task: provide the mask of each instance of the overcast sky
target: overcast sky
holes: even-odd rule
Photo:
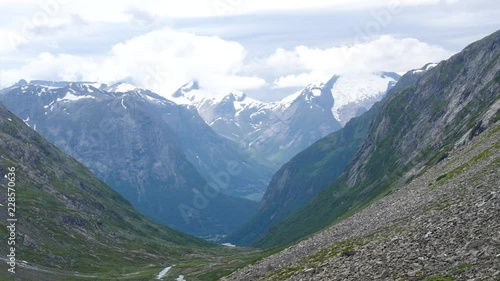
[[[245,91],[251,96],[264,100],[275,100],[315,81],[324,81],[336,74],[364,72],[391,71],[402,73],[429,63],[446,59],[469,44],[499,29],[500,25],[500,0],[398,0],[392,1],[330,0],[284,1],[244,0],[140,0],[103,1],[91,0],[0,0],[0,87],[7,87],[20,79],[75,80],[106,82],[128,81],[142,87],[153,89],[161,95],[168,96],[184,83],[196,78],[202,87],[215,93],[224,93],[233,89]]]

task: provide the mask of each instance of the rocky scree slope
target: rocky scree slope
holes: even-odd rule
[[[466,133],[478,134],[490,125],[498,116],[497,110],[500,106],[500,31],[468,46],[459,53],[422,74],[415,84],[389,97],[377,114],[369,131],[367,138],[343,174],[332,184],[301,210],[293,214],[281,223],[270,230],[266,236],[254,245],[264,247],[270,247],[286,244],[326,227],[334,221],[359,211],[369,203],[384,196],[435,164],[451,150],[457,142],[467,142]]]
[[[234,273],[221,280],[430,280],[500,280],[500,160],[500,125],[498,119],[491,128],[477,136],[471,132],[465,135],[469,142],[454,149],[437,164],[397,190],[358,213],[278,253]]]

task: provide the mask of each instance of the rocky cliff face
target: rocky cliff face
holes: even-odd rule
[[[242,199],[230,197],[223,193],[245,193],[245,186],[238,185],[243,181],[240,176],[248,171],[248,162],[242,158],[235,146],[215,134],[193,110],[186,109],[162,98],[151,92],[123,84],[108,88],[104,85],[89,83],[66,83],[52,84],[42,81],[35,81],[3,90],[0,99],[29,125],[63,150],[82,162],[100,178],[120,193],[145,215],[159,222],[196,235],[209,235],[224,234],[236,227],[253,213],[256,204]],[[206,178],[199,173],[197,167],[204,167]],[[227,210],[232,210],[231,215],[227,216]]]
[[[466,142],[490,126],[498,117],[500,82],[500,66],[498,58],[500,51],[500,31],[469,46],[460,53],[434,67],[421,75],[414,84],[390,96],[383,104],[375,118],[365,141],[342,175],[303,209],[294,214],[270,231],[257,245],[268,247],[290,242],[318,230],[346,215],[354,213],[370,202],[385,195],[434,165],[456,146]]]

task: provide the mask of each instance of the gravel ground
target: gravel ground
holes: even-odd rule
[[[497,125],[468,144],[455,150],[445,159],[406,185],[360,212],[299,243],[261,261],[240,270],[221,280],[425,280],[500,280],[500,163],[499,130]],[[446,279],[431,279],[438,276]]]

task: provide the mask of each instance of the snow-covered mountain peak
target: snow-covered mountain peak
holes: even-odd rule
[[[173,99],[174,98],[176,98],[187,97],[185,96],[190,94],[189,93],[200,89],[199,86],[198,82],[195,80],[193,80],[189,82],[180,87],[177,91],[172,94]]]
[[[366,111],[373,103],[381,99],[385,94],[389,87],[392,87],[397,81],[393,75],[386,75],[382,73],[374,73],[372,74],[363,74],[343,75],[337,78],[331,89],[331,93],[334,100],[334,104],[332,110],[334,117],[344,125],[353,117],[357,116],[360,112],[352,112],[346,116],[342,116],[342,109],[349,107],[349,105],[354,104],[362,105],[365,101],[371,105],[363,106]]]
[[[246,99],[247,98],[246,94],[240,91],[234,90],[232,91],[231,91],[229,95],[233,96],[235,101],[239,101],[240,102]]]
[[[326,84],[320,81],[315,81],[307,86],[303,91],[306,95],[311,95],[314,97],[320,97],[322,94],[322,90],[325,85]]]
[[[322,81],[316,81],[314,82],[309,84],[305,89],[308,90],[319,89],[317,88],[322,89],[320,88],[324,87],[325,83]]]
[[[43,108],[46,110],[44,114],[48,114],[53,111],[56,105],[66,106],[77,102],[88,101],[92,100],[97,101],[104,99],[112,99],[119,100],[123,108],[127,108],[125,103],[144,102],[162,105],[170,105],[174,103],[148,90],[138,88],[130,84],[124,83],[115,84],[110,87],[104,84],[93,82],[60,82],[36,80],[25,83],[21,81],[17,83],[9,89],[15,92],[19,95],[31,95],[41,97],[40,101],[43,103]]]
[[[178,104],[198,107],[202,103],[211,97],[213,94],[202,89],[201,90],[198,83],[195,79],[182,86],[168,98],[168,99],[173,101]]]
[[[300,90],[296,92],[295,93],[288,96],[275,103],[274,102],[274,107],[277,109],[283,110],[291,106],[298,98],[302,94],[304,90]]]
[[[102,90],[108,87],[107,86],[107,85],[102,83],[96,82],[80,82],[82,83],[77,83],[84,87],[89,88],[93,88],[97,89]]]
[[[60,82],[52,81],[34,80],[27,83],[24,79],[8,88],[13,90],[17,88],[19,89],[18,94],[32,94],[40,97],[43,96],[48,100],[58,101],[56,99],[62,100],[66,94],[70,94],[73,96],[86,96],[90,95],[95,96],[95,92],[101,92],[101,88],[105,87],[105,84],[86,82]],[[66,100],[79,100],[74,98],[63,99]]]
[[[233,90],[225,94],[216,93],[205,90],[199,87],[198,81],[191,81],[181,87],[173,94],[168,98],[178,104],[196,107],[202,116],[207,116],[212,114],[205,115],[204,108],[217,106],[221,110],[231,114],[237,114],[241,109],[256,106],[262,105],[263,103],[257,100],[248,97],[244,92],[237,90]],[[211,117],[207,117],[207,123],[211,123]]]
[[[326,82],[318,81],[310,84],[305,88],[287,97],[276,103],[275,109],[283,110],[289,107],[296,102],[301,102],[311,109],[317,106],[324,109],[332,112],[334,118],[344,125],[352,118],[359,115],[362,112],[370,108],[373,103],[380,100],[385,94],[387,90],[395,84],[399,77],[396,73],[386,72],[378,73],[356,73],[340,75],[336,75]]]
[[[107,88],[106,91],[109,92],[115,93],[119,92],[124,93],[137,90],[139,89],[138,87],[129,83],[124,82],[120,82],[115,84],[114,84]]]
[[[279,165],[312,143],[332,132],[339,129],[352,118],[360,115],[383,97],[388,89],[399,77],[396,73],[382,73],[337,75],[326,81],[317,81],[279,101],[264,102],[251,98],[243,92],[235,90],[219,93],[206,90],[194,80],[183,85],[174,93],[166,98],[131,84],[122,82],[108,87],[103,84],[88,82],[62,82],[38,81],[27,83],[21,81],[16,84],[20,91],[14,92],[22,99],[38,99],[43,110],[42,115],[51,115],[57,113],[66,113],[82,105],[106,103],[113,104],[120,110],[128,111],[138,106],[149,104],[165,110],[176,104],[197,112],[210,127],[222,136],[239,143],[244,147],[248,147],[251,152]]]
[[[69,88],[68,91],[70,91],[76,94],[88,93],[92,94],[97,92],[101,92],[108,86],[105,84],[94,82],[71,82],[65,87]]]
[[[77,96],[80,95],[85,95],[97,93],[102,94],[102,90],[106,88],[106,84],[99,83],[95,82],[75,82],[55,81],[33,80],[27,83],[26,80],[21,80],[10,88],[12,89],[17,87],[20,89],[20,93],[30,93],[38,95],[36,96],[47,95],[59,95],[63,92],[71,93]]]

